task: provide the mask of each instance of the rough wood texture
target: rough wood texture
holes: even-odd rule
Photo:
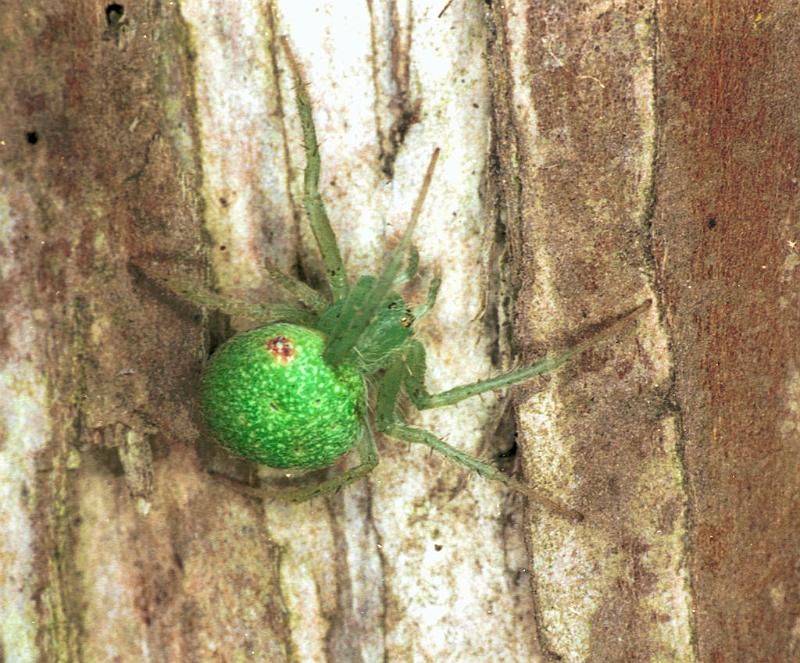
[[[504,211],[516,273],[517,335],[536,354],[555,344],[566,344],[588,328],[649,300],[657,301],[624,331],[587,352],[533,395],[520,398],[519,417],[522,455],[531,474],[566,501],[587,512],[587,521],[577,527],[546,514],[532,514],[529,537],[540,641],[547,652],[568,661],[692,660],[691,600],[685,563],[686,507],[683,458],[677,418],[669,403],[670,361],[650,253],[648,226],[654,182],[654,19],[647,7],[545,3],[529,6],[522,2],[493,5],[492,69],[508,74],[493,79],[494,136],[499,170],[497,203]]]
[[[797,220],[799,11],[793,3],[523,2],[218,2],[210,0],[116,4],[77,0],[0,4],[0,473],[0,661],[553,661],[795,661],[800,655],[800,363],[798,359],[800,227]],[[262,260],[319,279],[319,266],[300,208],[301,147],[290,82],[276,36],[288,33],[310,80],[323,159],[323,192],[351,274],[372,270],[403,227],[432,146],[442,147],[440,167],[416,237],[423,268],[416,295],[438,269],[445,280],[437,310],[419,331],[431,351],[429,387],[441,389],[567,345],[647,299],[653,304],[626,328],[556,374],[516,393],[517,420],[497,397],[482,398],[418,419],[467,451],[493,457],[514,445],[528,481],[545,486],[588,515],[580,526],[523,506],[522,500],[419,449],[384,442],[382,463],[370,479],[328,500],[293,506],[255,501],[209,470],[246,482],[254,468],[227,460],[200,431],[195,402],[196,379],[209,348],[247,321],[208,316],[167,294],[142,270],[213,285],[229,295],[272,297]]]
[[[800,223],[798,219],[798,158],[800,150],[797,73],[800,62],[800,40],[796,28],[800,15],[796,3],[780,2],[762,5],[744,2],[694,3],[682,2],[659,6],[659,170],[652,226],[654,256],[675,365],[673,398],[681,415],[693,525],[689,539],[699,654],[703,661],[792,661],[800,659],[800,373]]]

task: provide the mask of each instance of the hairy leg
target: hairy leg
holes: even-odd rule
[[[265,323],[283,321],[310,326],[316,317],[308,311],[291,305],[277,303],[273,304],[257,304],[229,298],[193,284],[188,284],[176,279],[159,279],[158,282],[164,285],[181,299],[199,307],[216,310],[231,316],[245,317],[256,322]]]
[[[327,307],[328,303],[324,296],[313,288],[302,282],[284,273],[267,260],[265,264],[266,269],[271,279],[288,294],[308,308],[319,314]]]
[[[542,492],[508,476],[497,468],[457,449],[446,443],[428,431],[397,422],[391,425],[384,431],[386,435],[408,442],[422,444],[431,448],[454,462],[474,471],[486,479],[497,481],[516,491],[525,495],[528,499],[549,511],[574,521],[580,521],[584,518],[580,512],[563,505],[554,499],[547,496]]]
[[[420,258],[418,250],[413,246],[409,249],[407,261],[406,269],[396,277],[394,285],[401,285],[411,280],[417,274],[419,266],[419,260]]]
[[[570,351],[561,355],[547,358],[533,365],[510,371],[494,377],[459,386],[436,394],[431,394],[425,385],[426,353],[423,345],[418,341],[411,341],[406,356],[407,374],[405,380],[406,391],[415,407],[420,410],[435,408],[454,404],[469,397],[486,392],[500,389],[529,380],[538,375],[551,371],[560,366],[575,355],[577,351]]]
[[[415,320],[419,320],[429,313],[435,304],[436,299],[441,285],[441,279],[439,276],[435,276],[430,283],[425,302],[413,309],[413,315]]]
[[[497,468],[446,443],[430,432],[423,429],[407,425],[396,413],[396,406],[406,369],[402,361],[397,360],[386,371],[378,389],[378,396],[376,400],[376,417],[378,430],[391,437],[408,442],[422,444],[429,447],[454,462],[474,471],[487,479],[497,481],[526,496],[533,502],[552,512],[574,521],[581,521],[584,517],[580,512],[564,505],[540,491],[514,479],[506,475]]]
[[[264,496],[270,498],[282,501],[299,502],[305,501],[334,492],[363,478],[377,466],[379,459],[377,448],[371,431],[367,425],[357,444],[357,449],[360,461],[356,467],[347,470],[338,475],[312,486],[293,488],[283,488],[272,491],[264,491]]]
[[[345,301],[345,306],[351,308],[353,313],[342,314],[336,326],[330,333],[324,356],[325,360],[331,364],[335,365],[342,361],[357,343],[363,332],[369,325],[378,310],[383,304],[401,270],[404,256],[409,247],[412,234],[420,215],[433,175],[439,152],[437,147],[432,154],[408,224],[399,243],[389,256],[382,272],[371,282],[368,290],[357,294],[358,300]],[[364,283],[362,278],[357,285]]]
[[[304,206],[323,261],[334,301],[344,297],[348,290],[347,272],[318,187],[321,165],[319,150],[308,91],[300,66],[291,49],[287,38],[285,36],[282,41],[295,83],[296,101],[305,144],[306,164],[304,179]]]
[[[284,502],[299,503],[332,493],[361,479],[375,468],[379,460],[377,448],[371,431],[367,428],[357,443],[356,448],[359,455],[359,464],[354,467],[321,482],[307,486],[271,488],[244,484],[218,471],[211,471],[213,475],[236,490],[251,498],[260,501],[266,499]]]
[[[520,368],[489,378],[434,394],[429,393],[425,385],[426,357],[424,346],[419,341],[411,341],[406,356],[407,375],[405,379],[406,390],[415,407],[420,410],[452,405],[472,396],[487,392],[504,388],[527,381],[539,375],[552,371],[613,334],[620,332],[619,326],[633,322],[636,315],[650,306],[651,302],[647,301],[614,318],[595,333],[561,354],[546,357],[532,365]]]

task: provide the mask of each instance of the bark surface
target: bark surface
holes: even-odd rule
[[[524,2],[217,2],[202,0],[113,4],[78,0],[0,4],[0,421],[0,662],[57,661],[670,661],[706,663],[796,660],[800,653],[800,353],[797,72],[800,62],[799,11],[794,3]],[[287,34],[308,77],[323,161],[321,188],[351,276],[374,271],[405,225],[432,148],[441,147],[441,161],[416,236],[422,271],[407,292],[419,302],[433,274],[444,276],[438,304],[417,333],[429,349],[428,387],[438,391],[567,347],[649,300],[628,324],[556,373],[502,397],[492,394],[413,418],[460,448],[502,464],[587,514],[579,525],[527,506],[521,498],[420,449],[383,439],[381,463],[368,479],[328,499],[297,505],[260,501],[235,485],[250,483],[258,468],[226,457],[202,430],[197,408],[197,379],[210,350],[248,322],[198,310],[163,290],[158,275],[256,301],[277,300],[263,260],[318,284],[322,268],[302,212],[302,142],[280,36]]]

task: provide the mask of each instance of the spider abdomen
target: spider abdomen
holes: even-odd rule
[[[207,424],[221,444],[234,453],[254,462],[276,468],[316,469],[328,466],[351,448],[361,433],[364,396],[363,382],[356,368],[344,363],[331,368],[322,358],[325,345],[324,335],[312,329],[287,323],[275,323],[239,334],[224,344],[210,359],[202,379],[202,405]]]

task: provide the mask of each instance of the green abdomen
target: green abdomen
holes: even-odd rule
[[[323,361],[324,339],[321,333],[298,325],[277,323],[239,334],[224,344],[211,358],[203,376],[201,397],[203,410],[209,428],[223,446],[246,459],[275,468],[317,469],[328,466],[351,448],[361,432],[364,389],[360,374],[350,365],[331,367]]]

